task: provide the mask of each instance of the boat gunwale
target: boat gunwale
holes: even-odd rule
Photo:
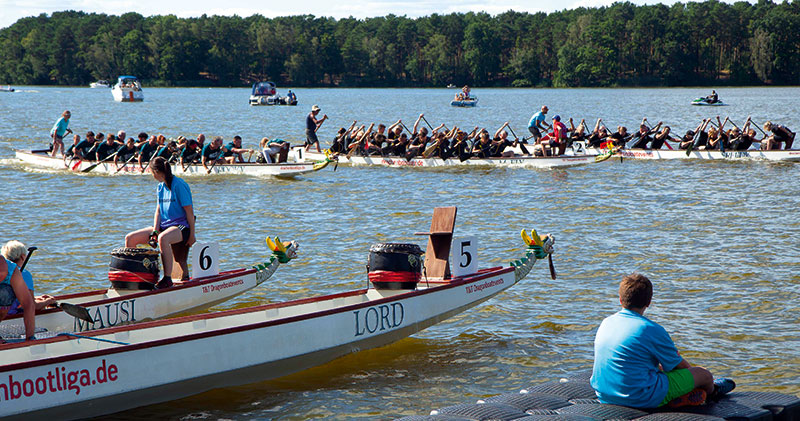
[[[115,347],[73,353],[57,356],[2,365],[0,365],[0,373],[71,361],[103,356],[185,342],[269,327],[316,318],[395,301],[401,298],[411,298],[454,288],[485,279],[514,272],[514,267],[492,267],[465,277],[455,278],[449,283],[349,305],[282,318],[182,335],[122,345]],[[260,312],[271,309],[331,300],[344,297],[366,294],[370,289],[360,289],[340,293],[244,308],[159,320],[95,330],[82,336],[90,339],[95,336],[103,336],[120,332],[180,324],[202,320]],[[74,340],[75,337],[57,336],[49,338],[37,340],[35,344],[24,342],[0,345],[0,349],[11,349]]]
[[[244,162],[246,163],[235,163],[231,164],[225,163],[218,163],[216,166],[223,168],[233,168],[238,166],[247,167],[267,167],[290,166],[301,166],[306,167],[316,165],[312,162],[294,162],[272,163]],[[20,149],[15,151],[15,153],[24,153],[39,158],[46,158],[53,161],[63,161],[63,158],[52,157],[42,150],[26,150]],[[192,163],[186,167],[187,169],[194,167],[199,167],[203,165],[199,163]],[[99,161],[93,160],[80,160],[89,164],[95,164]],[[70,170],[70,172],[80,173],[82,170]],[[101,163],[111,164],[111,161],[101,161]],[[183,171],[178,174],[184,174],[189,171]],[[180,165],[177,163],[172,163],[173,166]],[[64,169],[70,169],[65,164]],[[144,174],[149,173],[149,169],[147,169]]]

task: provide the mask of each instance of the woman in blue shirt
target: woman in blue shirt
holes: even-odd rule
[[[0,275],[3,277],[0,280],[0,322],[6,317],[14,302],[18,299],[20,303],[20,307],[24,309],[34,309],[33,297],[30,293],[16,264],[0,257],[3,264],[0,264]],[[35,311],[24,311],[23,318],[25,329],[25,336],[28,341],[34,339],[35,325]]]
[[[161,252],[164,274],[161,280],[157,283],[156,288],[166,288],[172,285],[172,271],[174,257],[180,267],[185,278],[188,273],[188,268],[185,253],[178,256],[174,256],[172,246],[184,244],[186,251],[195,241],[195,218],[193,212],[191,190],[185,181],[173,175],[170,164],[162,157],[156,157],[150,163],[150,168],[154,178],[159,182],[157,189],[157,205],[155,211],[153,225],[127,234],[125,240],[125,247],[136,247],[136,245],[153,241],[157,243]]]
[[[52,150],[52,156],[56,157],[56,152],[58,149],[63,157],[64,154],[64,148],[63,139],[68,133],[72,133],[71,129],[68,128],[69,120],[71,116],[71,112],[67,110],[62,113],[62,117],[57,120],[50,132],[51,137],[53,141]]]

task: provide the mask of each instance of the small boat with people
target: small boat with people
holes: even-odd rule
[[[711,94],[705,97],[701,97],[697,98],[692,101],[691,105],[704,106],[722,106],[727,105],[723,101],[719,100],[718,95],[714,89]]]
[[[222,163],[215,162],[206,168],[200,163],[192,163],[184,165],[177,162],[171,164],[173,174],[184,176],[233,175],[243,175],[259,177],[268,176],[293,176],[318,171],[326,167],[332,160],[324,157],[317,161],[269,163],[250,162]],[[151,174],[150,168],[145,165],[142,170],[135,162],[116,164],[111,160],[103,161],[84,160],[76,158],[66,160],[59,157],[52,157],[45,148],[44,150],[15,150],[16,158],[27,164],[45,168],[81,173],[90,172],[109,175],[134,175]]]
[[[457,92],[454,98],[449,105],[456,107],[475,107],[478,102],[478,98],[471,94],[471,90],[468,85],[466,85],[458,92]]]
[[[9,85],[5,86],[0,86],[0,92],[15,92],[15,88],[14,88]]]
[[[113,97],[116,102],[139,102],[143,101],[143,94],[140,81],[134,76],[119,76],[117,83],[113,87],[111,92]]]
[[[218,388],[246,384],[284,376],[325,363],[348,354],[389,344],[465,311],[497,295],[525,278],[538,260],[552,257],[554,237],[523,234],[523,239],[528,247],[523,258],[508,266],[477,269],[477,248],[473,237],[452,240],[456,208],[435,208],[430,232],[422,233],[429,238],[423,261],[421,248],[415,244],[382,243],[370,247],[368,276],[371,287],[292,301],[94,330],[76,337],[60,336],[45,339],[0,345],[0,417],[8,419],[85,418],[115,413],[136,407],[173,400]],[[452,273],[448,260],[452,251],[453,257]]]
[[[92,331],[99,329],[200,311],[228,300],[260,285],[271,277],[281,265],[296,257],[297,242],[285,244],[271,239],[267,243],[272,253],[266,261],[249,267],[223,271],[178,281],[168,288],[154,289],[155,282],[159,279],[159,254],[157,250],[148,248],[120,248],[112,251],[108,277],[112,287],[98,290],[53,296],[58,304],[37,312],[35,319],[38,337],[47,337]],[[25,337],[22,313],[7,316],[0,324],[1,339],[9,341]],[[218,259],[218,248],[211,253],[208,246],[196,245],[200,248],[198,256],[208,268],[214,268]]]
[[[110,82],[106,80],[100,80],[90,83],[90,88],[111,88],[112,86]]]
[[[419,156],[409,159],[401,156],[359,155],[336,154],[326,150],[322,152],[304,151],[298,154],[305,159],[314,161],[326,158],[333,159],[339,164],[357,166],[415,167],[422,168],[439,168],[472,166],[477,167],[537,168],[542,169],[583,165],[595,162],[595,156],[600,155],[598,151],[589,152],[580,144],[575,144],[563,154],[555,156],[540,156],[516,154],[512,156],[479,158],[473,157],[462,161],[457,156],[446,159],[435,157],[424,158]]]
[[[278,94],[275,83],[268,81],[264,82],[258,82],[253,84],[250,98],[249,99],[249,105],[253,106],[264,105],[284,105],[297,106],[297,96],[290,90],[288,90],[287,96],[283,97]]]

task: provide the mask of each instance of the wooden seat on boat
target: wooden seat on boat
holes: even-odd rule
[[[457,207],[436,207],[434,211],[430,229],[430,232],[419,232],[414,235],[428,235],[428,242],[426,248],[424,262],[424,269],[423,276],[429,280],[444,280],[452,278],[449,263],[449,257],[452,243],[453,233],[457,211]]]

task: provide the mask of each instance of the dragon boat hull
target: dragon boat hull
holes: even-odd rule
[[[341,154],[335,157],[339,164],[358,166],[416,167],[421,168],[438,168],[472,166],[487,167],[532,168],[550,168],[582,165],[594,162],[596,154],[564,155],[552,157],[520,156],[489,158],[472,158],[464,161],[454,158],[444,160],[440,158],[413,158],[409,160],[403,157],[391,156],[361,156],[353,155],[349,157]],[[324,153],[310,152],[305,152],[305,160],[317,160],[327,157]]]
[[[672,150],[664,149],[657,150],[647,149],[622,149],[615,152],[613,156],[619,156],[623,158],[634,159],[660,160],[677,159],[714,160],[764,160],[769,161],[792,162],[800,161],[800,150],[775,150],[765,151],[752,149],[743,151],[696,150],[694,150],[687,155],[685,150],[676,149]],[[586,147],[587,153],[597,153],[602,154],[605,150],[597,148]]]
[[[217,275],[182,282],[176,281],[174,287],[163,289],[146,291],[138,290],[121,290],[113,288],[56,296],[57,302],[78,305],[86,308],[94,322],[83,321],[68,314],[59,308],[44,309],[36,314],[36,326],[38,331],[44,329],[47,333],[36,335],[47,336],[59,333],[78,333],[199,311],[228,300],[258,286],[271,277],[281,264],[274,256],[269,261],[252,267],[222,272]],[[24,332],[23,314],[15,314],[8,317],[0,323],[0,331],[4,332],[7,340]]]
[[[200,176],[229,174],[261,177],[266,176],[292,176],[317,171],[327,166],[328,162],[324,159],[319,162],[299,162],[266,164],[254,163],[217,164],[210,168],[210,172],[200,164],[191,164],[185,167],[177,163],[172,164],[172,173],[179,176]],[[66,162],[62,159],[49,156],[47,152],[37,151],[15,150],[16,158],[28,164],[40,167],[75,172],[83,172],[98,162],[95,161],[77,159]],[[113,162],[103,162],[91,169],[92,173],[112,175],[119,174],[130,174],[135,175],[150,174],[149,167],[145,166],[144,172],[140,171],[137,164],[132,163],[122,166],[119,170]]]

